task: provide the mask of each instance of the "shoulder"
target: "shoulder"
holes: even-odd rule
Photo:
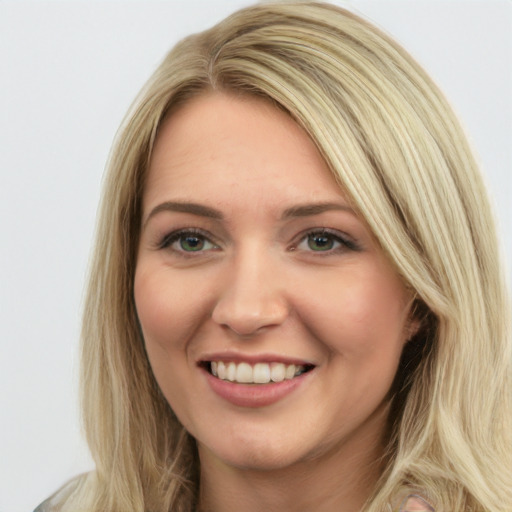
[[[34,512],[51,512],[51,498],[49,498],[47,499],[34,509]]]
[[[57,498],[58,494],[59,493],[55,493],[55,494],[51,496],[45,500],[35,508],[33,512],[56,512],[55,505],[56,501],[55,498]]]
[[[34,512],[60,512],[65,509],[65,505],[69,498],[78,491],[84,481],[88,475],[87,473],[74,478],[65,484],[52,495],[37,506],[34,510]]]

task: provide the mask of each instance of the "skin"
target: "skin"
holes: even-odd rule
[[[201,465],[201,508],[210,512],[245,511],[357,511],[366,500],[381,471],[382,439],[388,412],[387,394],[396,372],[402,348],[416,328],[410,317],[411,296],[382,252],[364,221],[353,211],[312,141],[290,117],[258,98],[237,98],[221,93],[209,93],[191,101],[167,119],[158,135],[143,196],[143,217],[135,280],[135,301],[152,369],[161,389],[180,420],[197,441]],[[294,359],[315,365],[313,370],[302,376],[299,385],[277,402],[263,407],[242,407],[229,402],[213,391],[201,361],[228,353],[242,360],[253,357]],[[185,235],[171,235],[181,229],[201,230],[189,236],[200,250],[191,251]],[[192,212],[190,207],[175,206],[179,203],[201,205]],[[320,204],[330,207],[307,209],[297,207]]]

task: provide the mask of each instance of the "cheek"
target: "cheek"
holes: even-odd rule
[[[139,319],[148,351],[156,347],[163,351],[185,350],[187,341],[199,323],[204,315],[204,309],[198,298],[201,292],[195,287],[193,282],[181,284],[171,272],[164,268],[156,270],[143,268],[137,268],[134,284],[134,298]]]
[[[154,345],[160,345],[163,350],[167,349],[168,333],[173,330],[173,304],[172,295],[165,292],[165,287],[162,281],[158,281],[151,275],[143,272],[137,271],[134,284],[134,295],[136,308],[139,320],[144,336],[145,342],[149,349]]]
[[[168,296],[164,291],[163,283],[155,279],[153,275],[144,272],[137,268],[134,283],[134,296],[137,313],[143,336],[147,355],[154,375],[161,389],[169,400],[168,393],[172,386],[174,371],[171,363],[175,360],[173,356],[174,346],[173,339],[168,335],[175,330],[170,313],[173,309],[173,305]]]
[[[183,409],[184,395],[181,384],[186,381],[192,362],[188,359],[187,342],[193,330],[187,310],[194,309],[189,301],[179,292],[180,288],[170,286],[168,277],[165,271],[151,269],[147,271],[141,266],[137,268],[134,283],[134,295],[136,308],[144,339],[147,354],[155,379],[170,405],[175,411]]]
[[[329,280],[323,290],[322,297],[313,301],[304,300],[301,306],[302,316],[314,332],[315,336],[324,342],[334,352],[340,352],[348,357],[377,356],[388,354],[397,359],[406,340],[408,309],[406,292],[400,281],[392,274],[382,272],[380,268],[374,269],[370,268],[364,273],[348,273]]]

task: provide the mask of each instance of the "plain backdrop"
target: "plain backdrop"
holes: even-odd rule
[[[0,512],[27,512],[69,478],[93,467],[80,433],[77,403],[77,352],[83,284],[92,240],[103,170],[114,134],[132,99],[171,46],[184,35],[204,29],[237,8],[250,3],[242,0],[98,1],[33,2],[0,0],[0,210],[1,228],[0,283]],[[337,2],[373,20],[398,39],[419,60],[441,86],[459,114],[479,156],[495,204],[509,274],[512,269],[512,3],[507,0],[455,1],[415,0]]]

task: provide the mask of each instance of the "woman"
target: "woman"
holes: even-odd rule
[[[83,327],[83,402],[86,434],[97,469],[65,487],[40,510],[141,511],[313,510],[382,512],[387,510],[512,511],[510,392],[510,323],[493,222],[480,176],[462,131],[443,97],[418,65],[387,36],[349,12],[329,5],[302,2],[258,6],[239,11],[209,31],[187,38],[174,48],[147,84],[122,127],[112,157],[104,195]]]

